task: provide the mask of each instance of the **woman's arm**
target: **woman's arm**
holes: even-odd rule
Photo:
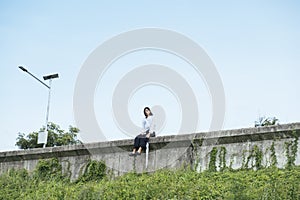
[[[143,118],[142,124],[142,128],[140,132],[140,134],[145,134],[148,129],[147,130],[146,123],[147,123],[145,118],[144,120]]]

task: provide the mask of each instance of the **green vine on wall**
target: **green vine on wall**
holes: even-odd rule
[[[219,167],[220,171],[224,171],[224,170],[226,167],[226,148],[222,146],[220,149],[219,154]]]
[[[264,168],[263,163],[263,157],[265,153],[266,155],[269,150],[270,152],[270,166],[273,167],[277,167],[278,163],[278,162],[275,149],[275,144],[274,140],[272,144],[263,154],[263,151],[256,145],[254,145],[252,149],[250,151],[244,150],[242,153],[242,165],[240,169],[254,169],[258,170]],[[210,153],[210,159],[208,169],[210,171],[217,171],[216,160],[217,162],[217,155],[219,160],[218,166],[220,170],[220,171],[224,171],[225,168],[226,170],[226,149],[225,147],[221,147],[218,155],[218,151],[217,147],[213,147]],[[294,140],[285,143],[286,151],[286,157],[287,159],[286,168],[290,168],[295,166],[295,161],[297,156],[298,148],[298,141],[299,137],[296,130],[293,130],[292,133]],[[230,158],[229,170],[232,170],[233,160],[233,154]]]
[[[254,155],[253,155],[255,158],[255,167],[256,169],[260,169],[263,168],[262,164],[263,154],[261,150],[259,149],[257,145],[255,145],[253,151],[254,151]]]
[[[289,142],[285,142],[286,151],[286,155],[287,159],[286,168],[290,168],[289,169],[295,166],[295,162],[297,154],[298,146],[298,139],[299,137],[297,135],[295,129],[292,133],[292,134],[294,138],[294,140]]]
[[[213,172],[217,171],[216,164],[216,160],[218,151],[217,147],[213,147],[210,153],[210,158],[208,170],[212,172]]]
[[[203,140],[205,139],[201,138],[194,138],[192,141],[191,146],[192,144],[192,151],[194,155],[194,165],[193,169],[196,171],[197,170],[200,163],[200,159],[198,153],[198,147],[201,147],[203,143]]]
[[[245,150],[243,150],[242,155],[242,164],[241,169],[245,169],[249,167],[246,166],[246,155],[245,155],[247,151]],[[247,164],[248,164],[248,163],[247,162]]]
[[[273,141],[272,144],[270,148],[271,154],[270,153],[271,162],[270,166],[272,167],[276,167],[278,163],[275,151],[275,145]]]
[[[66,159],[61,161],[62,168],[62,172],[64,172],[63,176],[70,178],[71,178],[72,173],[70,169],[71,165],[70,161]]]
[[[257,145],[254,145],[248,156],[245,165],[244,162],[244,154],[243,157],[243,162],[242,169],[249,169],[249,165],[249,161],[252,161],[251,167],[250,168],[254,168],[258,170],[262,168],[263,168],[262,163],[263,154],[261,150],[259,149]],[[253,158],[255,162],[254,163],[253,165]]]
[[[100,181],[102,179],[106,176],[106,166],[104,162],[105,161],[102,161],[90,160],[87,165],[83,173],[79,178],[77,181],[78,182],[96,181]]]
[[[62,173],[62,166],[58,160],[57,158],[51,158],[49,159],[43,159],[39,160],[35,170],[34,171],[34,177],[35,177],[41,180],[57,179],[61,179],[66,178]]]
[[[217,162],[217,156],[218,154],[219,162],[219,166],[218,166],[220,171],[224,171],[225,168],[226,170],[226,148],[222,146],[221,148],[220,146],[219,155],[218,153],[218,149],[217,147],[213,147],[210,153],[210,159],[208,169],[209,171],[213,171],[213,172],[217,171],[216,160]]]
[[[236,154],[232,154],[230,157],[229,171],[233,171],[233,168],[232,168],[234,160],[234,157],[238,155]]]

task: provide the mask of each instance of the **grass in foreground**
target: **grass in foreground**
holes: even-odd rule
[[[63,177],[55,175],[50,177],[40,177],[36,175],[29,175],[26,170],[15,171],[13,170],[0,176],[0,199],[93,199],[237,199],[241,200],[246,199],[300,199],[300,167],[295,167],[291,169],[285,169],[269,168],[256,171],[250,170],[229,171],[221,172],[207,172],[199,173],[188,170],[179,170],[175,171],[169,170],[164,170],[158,171],[152,174],[139,174],[129,173],[116,179],[111,180],[106,177],[100,180],[88,181],[80,181],[73,183]]]

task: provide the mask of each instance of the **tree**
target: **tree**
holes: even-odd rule
[[[81,141],[77,139],[77,134],[79,133],[79,129],[75,127],[69,126],[69,130],[67,132],[61,129],[59,125],[58,125],[51,122],[48,125],[48,137],[46,147],[50,147],[68,145],[79,144],[83,143]],[[38,132],[32,132],[27,135],[26,137],[24,133],[19,133],[17,138],[16,147],[17,145],[20,149],[24,149],[39,148],[43,146],[43,144],[37,144],[38,136]],[[40,128],[40,132],[44,131],[46,127]]]
[[[276,125],[280,123],[278,123],[279,120],[275,117],[267,117],[269,118],[263,117],[259,117],[259,120],[257,121],[255,121],[255,127],[268,126],[272,125]]]

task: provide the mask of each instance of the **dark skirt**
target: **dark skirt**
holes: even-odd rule
[[[134,143],[134,148],[139,149],[137,148],[143,147],[141,148],[146,149],[146,145],[148,141],[149,143],[149,138],[146,137],[146,134],[143,134],[139,135],[135,138]]]

